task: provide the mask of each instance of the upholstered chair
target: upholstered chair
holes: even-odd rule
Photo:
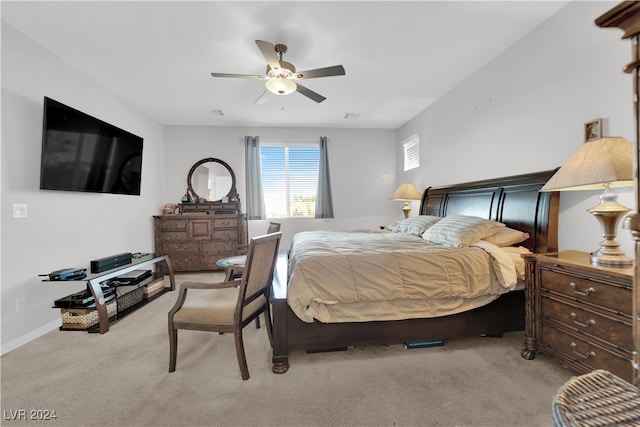
[[[281,236],[279,232],[257,237],[250,240],[244,271],[240,280],[211,283],[185,282],[181,284],[177,300],[174,306],[168,314],[168,322],[170,355],[169,372],[175,372],[177,356],[178,329],[183,329],[234,334],[237,358],[243,380],[247,380],[249,375],[244,348],[242,332],[244,327],[263,313],[270,342],[272,338],[272,332],[269,308],[269,293],[275,269]]]

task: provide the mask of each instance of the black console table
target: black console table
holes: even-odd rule
[[[98,313],[99,321],[99,333],[104,335],[109,329],[109,317],[107,311],[106,302],[100,284],[105,281],[149,265],[153,265],[160,262],[165,262],[167,272],[170,279],[170,291],[175,290],[175,280],[170,258],[166,255],[159,256],[151,255],[147,255],[135,259],[129,264],[99,273],[91,275],[88,279],[88,286],[96,303],[96,309]]]

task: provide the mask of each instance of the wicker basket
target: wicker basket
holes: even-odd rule
[[[552,404],[554,425],[559,426],[640,426],[640,390],[631,384],[604,370],[596,370],[588,374],[571,378],[562,386],[553,400]]]
[[[120,313],[135,305],[143,301],[144,290],[143,287],[136,287],[136,288],[117,297],[117,309],[118,313]]]
[[[148,284],[143,287],[144,291],[144,299],[148,299],[160,293],[164,290],[164,276],[155,281]]]
[[[99,320],[98,311],[94,308],[61,308],[62,324],[63,329],[84,330],[94,325],[98,324]],[[114,317],[117,313],[117,305],[116,300],[112,300],[106,304],[108,317]]]

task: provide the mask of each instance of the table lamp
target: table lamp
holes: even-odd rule
[[[415,186],[410,183],[402,183],[396,190],[390,198],[390,200],[395,201],[404,201],[404,206],[403,204],[402,210],[404,214],[404,218],[407,219],[411,210],[409,202],[413,200],[421,200],[422,196]]]
[[[627,268],[633,266],[633,260],[625,255],[623,251],[619,248],[620,244],[615,240],[619,223],[622,218],[631,209],[617,203],[618,196],[609,188],[633,185],[633,144],[622,137],[605,137],[585,142],[580,146],[563,166],[559,169],[543,187],[540,191],[564,191],[604,189],[604,193],[600,197],[600,203],[592,208],[588,209],[600,223],[604,240],[600,244],[600,248],[590,254],[590,260],[593,265],[610,267]]]

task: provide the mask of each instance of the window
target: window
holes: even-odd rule
[[[318,145],[303,144],[263,143],[260,147],[260,151],[266,218],[299,217],[315,217],[315,212],[318,181],[319,151]]]
[[[404,156],[404,171],[406,171],[419,167],[420,163],[419,150],[419,137],[417,134],[412,136],[403,142]]]

